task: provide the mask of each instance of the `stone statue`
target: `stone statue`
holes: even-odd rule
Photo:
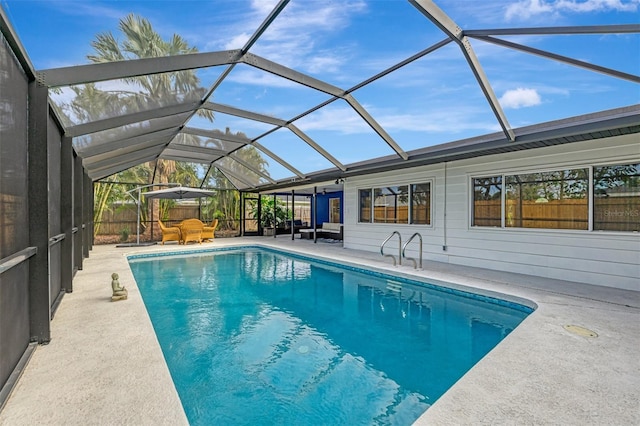
[[[111,275],[112,281],[112,294],[111,301],[126,300],[128,297],[128,292],[125,287],[121,286],[119,282],[119,276],[116,272]]]

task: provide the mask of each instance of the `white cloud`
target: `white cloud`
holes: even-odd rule
[[[478,111],[474,108],[462,108],[455,106],[450,107],[442,107],[435,109],[424,110],[419,113],[384,113],[376,116],[379,122],[384,128],[393,133],[395,131],[406,131],[451,134],[462,133],[469,131],[494,132],[501,129],[496,121],[484,121],[485,119],[478,120]]]
[[[440,107],[428,110],[423,110],[418,113],[405,112],[394,110],[380,110],[364,105],[368,111],[381,126],[391,133],[404,131],[440,133],[459,133],[469,131],[495,132],[501,129],[496,121],[479,121],[469,117],[477,116],[477,111],[473,108],[461,108],[457,106],[449,108]],[[372,134],[372,128],[348,107],[340,107],[329,110],[321,110],[294,123],[304,131],[318,130],[333,131],[346,135],[363,134]]]
[[[324,72],[329,72],[333,73],[337,72],[342,61],[338,58],[327,53],[323,53],[321,54],[310,58],[306,66],[309,72],[316,74]]]
[[[224,49],[227,50],[239,49],[244,46],[251,36],[252,35],[246,32],[241,33],[237,34],[226,42],[224,45]]]
[[[318,48],[326,38],[332,37],[350,24],[353,15],[361,13],[366,9],[366,3],[361,0],[351,0],[342,2],[308,1],[289,4],[284,10],[271,24],[254,47],[251,52],[289,67],[308,73],[327,72],[337,72],[348,59],[351,54],[344,48],[340,49],[324,50],[318,54]],[[226,28],[224,32],[229,35],[223,45],[225,49],[240,48],[251,35],[247,28],[255,29],[271,11],[275,4],[261,0],[254,0],[251,5],[251,9],[243,18],[237,20],[237,25]]]
[[[585,1],[569,0],[558,0],[556,3],[557,10],[565,10],[580,13],[606,11],[629,12],[633,12],[637,10],[640,3],[640,1],[636,0],[625,1],[623,0],[589,0]]]
[[[266,16],[274,9],[278,2],[278,0],[251,0],[251,8],[259,12],[263,15]]]
[[[370,133],[372,130],[360,116],[354,113],[353,109],[346,107],[338,107],[328,109],[324,108],[293,123],[302,130],[306,132],[314,130],[324,130],[322,131],[333,130],[342,134],[349,134]]]
[[[506,8],[505,15],[506,20],[525,20],[536,16],[543,15],[552,16],[567,12],[574,13],[605,12],[609,11],[626,12],[634,12],[638,10],[640,4],[640,0],[557,0],[553,1],[541,0],[524,0],[510,5]]]
[[[49,7],[55,8],[64,14],[81,16],[86,19],[87,17],[118,20],[127,14],[126,8],[122,9],[115,7],[97,4],[93,2],[63,1],[56,1],[54,2],[45,2],[44,4]]]
[[[553,12],[553,8],[542,0],[525,0],[508,6],[506,10],[505,17],[507,20],[511,20],[515,18],[523,19],[524,20],[529,18],[534,15]]]
[[[282,78],[273,74],[253,69],[246,69],[238,70],[236,69],[229,75],[225,81],[242,84],[246,84],[264,87],[279,88],[302,88],[303,86],[284,78]]]
[[[320,33],[329,33],[341,29],[349,23],[353,14],[362,12],[366,7],[365,2],[358,0],[338,2],[312,1],[298,3],[293,3],[287,7],[283,13],[272,23],[265,35],[269,40],[276,41],[283,38],[296,38],[301,36],[311,38]]]
[[[535,89],[516,88],[518,89],[506,91],[499,100],[502,107],[506,109],[518,109],[518,108],[535,106],[541,104],[541,98]]]

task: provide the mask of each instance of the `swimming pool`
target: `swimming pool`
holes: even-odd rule
[[[411,424],[439,397],[529,314],[531,309],[523,305],[362,270],[252,246],[167,256],[130,256],[129,261],[189,421],[194,424]]]

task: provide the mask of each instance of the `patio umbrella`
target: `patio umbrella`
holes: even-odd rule
[[[156,198],[159,199],[189,199],[207,197],[211,197],[216,195],[215,191],[180,186],[141,193],[141,189],[154,185],[144,185],[134,189],[139,193],[136,202],[138,207],[137,222],[137,242],[134,244],[121,244],[116,247],[128,247],[134,245],[148,245],[152,243],[140,244],[140,194],[150,199]]]
[[[143,195],[148,198],[169,199],[189,199],[215,196],[216,192],[214,191],[196,188],[185,187],[179,186],[181,187],[174,187],[147,192],[142,194]]]
[[[215,191],[208,190],[197,188],[185,187],[179,186],[177,187],[172,187],[153,191],[149,191],[143,194],[143,195],[149,199],[192,199],[197,198],[212,197],[216,195]]]

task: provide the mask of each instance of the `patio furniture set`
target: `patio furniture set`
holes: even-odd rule
[[[178,241],[178,244],[185,244],[190,241],[201,243],[204,240],[210,240],[215,238],[214,232],[218,223],[218,219],[214,219],[209,226],[198,219],[185,219],[176,226],[165,226],[162,221],[158,220],[158,223],[162,232],[162,245],[164,245],[165,241]]]
[[[324,238],[336,240],[343,240],[343,224],[339,223],[324,222],[321,227],[316,230],[317,234],[317,238]],[[314,229],[301,229],[300,231],[302,239],[312,239],[313,235]]]

